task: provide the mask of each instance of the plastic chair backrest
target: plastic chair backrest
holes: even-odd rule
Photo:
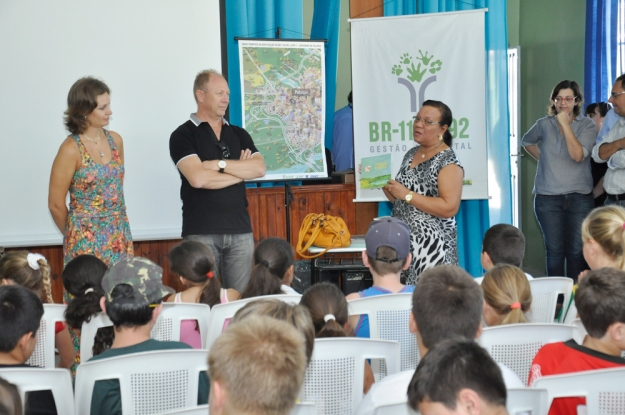
[[[532,303],[530,309],[526,314],[529,323],[553,323],[555,318],[558,294],[562,294],[564,297],[563,308],[568,307],[569,301],[572,294],[573,280],[566,277],[542,277],[529,280],[529,283],[532,295]]]
[[[196,320],[198,323],[199,331],[202,341],[202,348],[205,348],[205,339],[208,332],[208,323],[210,311],[210,307],[206,304],[188,303],[175,303],[163,303],[162,310],[157,321],[150,334],[151,338],[160,341],[180,341],[180,331],[182,320]]]
[[[301,297],[299,294],[278,294],[276,295],[262,296],[239,300],[223,304],[214,305],[209,316],[208,329],[205,345],[205,349],[210,349],[213,344],[223,331],[225,322],[233,317],[238,310],[251,302],[262,299],[277,299],[288,303],[299,304]]]
[[[369,320],[370,338],[374,339],[398,341],[401,349],[400,370],[415,370],[419,360],[419,351],[417,346],[416,337],[409,329],[409,320],[412,309],[412,293],[403,294],[391,294],[355,299],[348,302],[349,315],[367,315]]]
[[[26,364],[39,367],[52,369],[55,368],[55,330],[56,322],[65,322],[64,313],[66,309],[66,305],[60,304],[44,304],[44,313],[42,317],[40,327],[37,332],[35,349]]]
[[[92,351],[96,334],[99,328],[113,326],[113,324],[105,313],[102,312],[91,317],[90,321],[83,323],[80,334],[80,358],[81,362],[87,362],[93,355],[93,351]]]
[[[503,325],[485,328],[477,341],[480,345],[486,349],[495,361],[504,365],[517,374],[522,382],[527,382],[532,362],[539,349],[545,344],[574,339],[577,335],[577,328],[573,326],[558,324],[523,323],[517,324]]]
[[[614,368],[585,371],[561,375],[544,376],[534,381],[532,388],[546,389],[548,394],[548,403],[550,407],[554,398],[580,396],[586,396],[587,414],[625,414],[625,368]]]
[[[545,389],[527,388],[513,388],[511,389],[507,389],[507,396],[506,407],[509,415],[523,415],[527,414],[536,415],[547,415],[549,408],[548,394]]]
[[[400,347],[398,342],[379,340],[351,338],[324,338],[315,340],[312,358],[305,375],[304,384],[300,395],[301,401],[315,403],[318,414],[350,415],[354,413],[363,397],[364,371],[364,364],[366,359],[385,359],[389,375],[399,372],[400,364]]]
[[[197,406],[199,373],[207,370],[207,350],[196,350],[183,349],[179,350],[164,350],[130,354],[82,363],[78,366],[75,385],[75,404],[77,414],[89,414],[94,385],[97,380],[119,379],[122,411],[124,415],[156,414],[174,410]]]
[[[22,402],[26,402],[24,398],[27,392],[43,390],[51,390],[53,395],[58,415],[59,414],[75,415],[74,398],[71,375],[67,369],[24,368],[2,368],[0,371],[0,377],[17,386],[19,390]]]
[[[314,403],[307,402],[303,402],[301,403],[296,403],[290,413],[290,415],[317,415],[317,411],[316,407]]]
[[[587,335],[587,331],[583,324],[579,318],[577,318],[571,322],[571,325],[575,326],[578,330],[576,338],[575,338],[578,344],[582,344],[586,335]]]
[[[180,410],[176,410],[169,412],[158,414],[161,415],[209,415],[209,404],[201,405],[195,407],[182,409]]]
[[[420,413],[411,408],[406,400],[406,402],[381,405],[374,408],[373,415],[416,415]]]

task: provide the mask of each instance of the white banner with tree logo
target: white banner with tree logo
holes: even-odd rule
[[[463,199],[488,199],[487,179],[488,171],[486,140],[486,90],[484,10],[351,20],[354,145],[355,163],[361,167],[356,179],[356,201],[387,201],[380,187],[384,182],[396,176],[406,152],[415,145],[412,132],[413,117],[427,99],[442,101],[449,106],[453,114],[453,122],[449,129],[453,137],[452,147],[464,168]],[[499,137],[505,141],[509,137]]]

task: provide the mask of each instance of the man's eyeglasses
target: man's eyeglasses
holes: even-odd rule
[[[426,124],[431,125],[441,124],[440,123],[440,122],[433,121],[431,120],[423,119],[418,116],[415,116],[413,117],[414,123],[423,122]]]
[[[614,93],[613,91],[610,95],[610,96],[612,99],[616,99],[619,96],[623,94],[625,94],[625,91],[621,91],[623,92]]]
[[[577,99],[577,97],[556,97],[554,100],[555,103],[563,102],[566,103],[571,103],[576,101]]]
[[[230,156],[230,152],[228,146],[225,144],[221,145],[223,144],[219,142],[216,142],[217,146],[221,149],[222,153],[222,159],[229,159],[231,155]]]

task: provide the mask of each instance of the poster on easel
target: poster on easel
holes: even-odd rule
[[[261,179],[278,181],[322,178],[327,177],[324,141],[325,133],[325,62],[323,42],[282,40],[278,39],[256,40],[247,40],[239,39],[240,69],[243,126],[252,137],[256,146],[264,158],[267,169],[266,175]]]

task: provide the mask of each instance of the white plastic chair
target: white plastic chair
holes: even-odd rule
[[[555,320],[556,308],[558,295],[562,294],[564,297],[563,307],[567,307],[572,294],[573,280],[566,277],[541,277],[528,281],[530,286],[532,297],[532,303],[530,309],[526,314],[528,321],[532,323],[553,323]]]
[[[536,415],[547,415],[549,408],[548,394],[545,389],[527,388],[514,388],[512,389],[507,389],[507,396],[506,407],[509,415],[523,415],[527,414]]]
[[[209,415],[209,404],[204,405],[200,405],[195,407],[182,409],[164,413],[159,415]]]
[[[180,341],[180,323],[184,320],[197,320],[200,331],[200,335],[202,339],[202,347],[205,348],[204,340],[208,330],[208,324],[210,309],[208,305],[191,303],[163,303],[162,311],[157,321],[150,334],[151,338],[161,341]],[[92,350],[96,333],[99,328],[113,326],[113,324],[106,314],[101,313],[92,317],[89,323],[83,323],[81,331],[80,345],[81,355],[81,362],[87,362],[93,355]]]
[[[316,415],[317,411],[316,406],[312,403],[307,402],[304,402],[300,403],[296,403],[292,410],[291,409],[290,415]]]
[[[187,320],[197,320],[199,331],[202,341],[202,348],[205,348],[205,339],[208,332],[208,324],[210,312],[210,308],[207,304],[187,303],[163,303],[162,311],[155,325],[150,334],[151,338],[161,341],[180,341],[180,329],[182,321]]]
[[[300,396],[302,401],[315,403],[318,414],[349,415],[353,414],[363,397],[364,371],[364,363],[366,359],[385,359],[389,375],[399,372],[400,364],[400,347],[398,342],[379,340],[351,338],[324,338],[315,340],[312,358],[305,375],[304,384]]]
[[[368,315],[371,339],[398,341],[401,349],[400,370],[415,370],[420,357],[415,335],[409,331],[409,320],[412,309],[412,293],[403,294],[391,294],[355,299],[348,302],[349,315]]]
[[[483,329],[481,336],[477,340],[478,344],[485,348],[496,362],[503,364],[517,374],[522,382],[527,382],[532,362],[539,349],[545,344],[575,339],[577,335],[577,328],[573,326],[557,324],[522,323],[496,326]]]
[[[607,369],[593,370],[561,375],[545,376],[534,381],[532,388],[546,389],[548,394],[548,402],[550,407],[554,398],[582,396],[586,397],[587,414],[625,414],[625,368],[616,368],[614,369]]]
[[[575,318],[571,323],[571,325],[575,326],[577,329],[577,335],[575,338],[576,342],[581,345],[583,342],[587,333],[587,331],[583,324],[579,318]]]
[[[52,369],[56,367],[55,360],[55,328],[56,322],[65,322],[64,313],[66,309],[66,305],[60,304],[44,304],[44,313],[42,317],[40,327],[37,332],[35,349],[26,364],[39,367]]]
[[[226,320],[231,319],[240,308],[253,301],[264,299],[277,299],[288,303],[299,304],[301,297],[299,294],[278,294],[276,295],[262,296],[239,300],[223,304],[214,305],[209,316],[208,329],[206,340],[204,344],[206,349],[210,349],[216,340],[221,335]]]
[[[373,415],[416,415],[420,413],[411,408],[408,403],[406,398],[406,401],[399,403],[387,404],[374,407]]]
[[[94,385],[97,380],[119,379],[122,411],[125,415],[156,414],[174,410],[197,406],[199,373],[207,370],[207,350],[183,350],[164,350],[130,354],[82,363],[78,366],[75,385],[75,407],[78,414],[89,414]]]
[[[25,394],[32,391],[51,390],[55,403],[58,414],[75,415],[74,398],[71,376],[70,372],[66,369],[22,368],[0,368],[0,377],[17,386],[23,403],[25,400]]]

